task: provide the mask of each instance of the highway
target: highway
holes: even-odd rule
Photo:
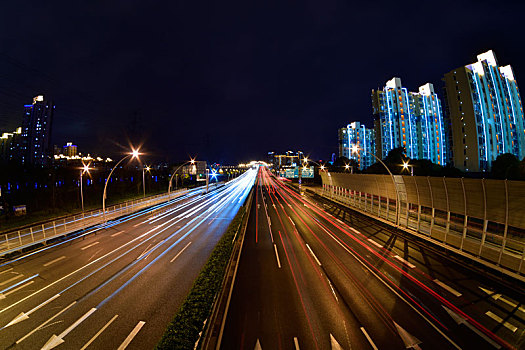
[[[450,349],[519,348],[523,346],[524,312],[522,291],[507,288],[461,265],[461,262],[441,255],[392,231],[376,222],[311,196],[302,196],[272,176],[267,169],[261,168],[257,183],[257,190],[230,303],[221,345],[222,349]]]
[[[104,227],[84,236],[65,240],[60,243],[0,264],[0,349],[50,349],[55,347],[63,349],[152,349],[156,344],[192,286],[194,280],[215,246],[249,193],[255,178],[256,170],[250,170],[239,177],[207,194],[200,189],[166,203],[108,223]]]

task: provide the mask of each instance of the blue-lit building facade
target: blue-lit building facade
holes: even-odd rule
[[[477,62],[453,70],[445,74],[444,79],[448,113],[450,120],[453,161],[455,167],[465,171],[477,172],[490,171],[492,163],[501,153],[512,153],[521,160],[525,157],[525,123],[522,103],[513,71],[510,65],[499,67],[494,52],[490,50],[477,56]]]
[[[434,90],[433,86],[430,82],[419,88],[419,94],[412,93],[417,123],[418,151],[418,159],[427,159],[436,164],[445,165],[449,160],[447,156],[447,144],[446,129],[441,102]]]
[[[49,163],[52,155],[51,140],[51,131],[54,109],[54,105],[49,101],[45,100],[43,96],[39,95],[34,98],[32,104],[24,106],[24,115],[22,123],[20,149],[20,160],[22,164],[29,164],[38,166],[42,166]]]
[[[447,161],[447,140],[441,102],[434,90],[433,85],[429,83],[420,87],[418,93],[410,92],[402,86],[400,78],[393,78],[387,82],[382,90],[372,90],[372,101],[374,121],[376,155],[383,159],[387,157],[389,151],[395,148],[401,147],[405,148],[406,154],[410,159],[428,159],[437,164],[445,165]]]
[[[339,129],[339,156],[345,157],[350,159],[354,159],[358,164],[361,170],[368,167],[374,163],[375,161],[373,154],[375,154],[375,133],[373,129],[367,128],[359,122],[352,122],[343,128]],[[357,152],[352,151],[357,147]]]

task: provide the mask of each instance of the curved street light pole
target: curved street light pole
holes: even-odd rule
[[[396,184],[394,176],[390,170],[384,162],[374,154],[368,151],[363,149],[363,151],[371,155],[379,162],[383,165],[388,172],[391,177],[392,181],[396,194],[396,216],[395,221],[396,227],[398,224],[398,218],[399,198],[399,193]],[[352,153],[356,153],[360,150],[359,147],[355,146],[353,147],[352,148]]]
[[[105,183],[102,200],[104,224],[106,221],[105,205],[107,186],[110,178],[115,169],[127,158],[131,156],[133,158],[138,158],[139,154],[137,150],[134,150],[133,152],[129,154],[124,157],[113,167],[108,176],[105,182]]]
[[[189,163],[194,164],[195,162],[195,160],[193,159],[191,160],[186,162],[180,165],[174,172],[171,176],[169,180],[168,191],[168,196],[170,197],[171,192],[172,182],[173,177],[177,174],[178,170]]]

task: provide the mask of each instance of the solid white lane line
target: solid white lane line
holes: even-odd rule
[[[111,235],[111,237],[115,237],[123,233],[124,233],[124,231],[121,231],[117,232]]]
[[[3,296],[4,298],[13,293],[16,292],[21,289],[35,282],[34,280],[31,281],[18,287],[3,294]],[[1,295],[0,298],[1,299],[2,299]]]
[[[0,282],[0,286],[4,285],[22,277],[23,277],[23,274],[20,274],[7,280],[2,282]]]
[[[118,348],[118,350],[123,350],[130,344],[133,339],[143,326],[145,323],[144,321],[140,321],[135,327],[132,331],[124,341]]]
[[[41,324],[23,337],[16,341],[16,344],[18,344],[30,336],[34,333],[42,328],[54,319],[66,311],[76,303],[76,301],[74,301],[66,307],[50,318],[46,321]]]
[[[80,350],[85,350],[100,334],[119,316],[117,315],[116,315],[111,319],[95,334]]]
[[[190,242],[182,249],[180,250],[182,251],[178,251],[180,252],[176,254],[175,257],[170,260],[170,263],[177,259],[184,251],[192,242]]]
[[[515,332],[519,329],[518,328],[508,322],[504,321],[502,318],[490,311],[486,311],[488,312],[484,313],[495,321],[501,324],[512,332],[514,333]]]
[[[278,268],[282,268],[281,267],[280,261],[277,249],[276,244],[274,244],[274,249],[277,261],[278,267]]]
[[[462,295],[462,294],[453,288],[438,280],[439,279],[434,279],[434,282],[457,297],[463,296]]]
[[[395,255],[394,258],[398,260],[404,264],[411,268],[415,268],[416,266],[412,264],[398,255]]]
[[[82,248],[80,249],[83,250],[84,250],[89,248],[100,243],[98,240],[97,242],[95,242],[89,245]]]
[[[382,249],[383,247],[384,246],[376,242],[372,239],[368,238],[367,240],[371,243],[377,246],[377,247]]]
[[[313,251],[308,244],[307,242],[306,245],[309,250],[311,254],[314,258],[318,264],[320,267],[321,265],[321,263],[316,256]]]
[[[368,334],[364,327],[360,327],[361,330],[370,344],[374,350],[378,350],[377,346],[376,346],[371,338]]]
[[[66,256],[62,256],[58,258],[48,262],[42,265],[45,267],[52,265],[52,264],[57,262],[66,258]]]
[[[300,350],[298,339],[297,337],[294,337],[294,342],[295,348],[296,350]]]

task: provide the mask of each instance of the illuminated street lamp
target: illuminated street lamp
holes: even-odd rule
[[[184,166],[185,165],[189,163],[191,163],[193,166],[195,163],[195,159],[190,159],[190,160],[180,165],[174,172],[171,176],[169,180],[168,189],[168,194],[169,196],[171,192],[172,182],[173,177],[177,174],[178,170]],[[175,187],[177,188],[177,182]]]
[[[89,169],[90,171],[89,164],[83,164],[83,166],[80,170],[80,188],[81,202],[82,212],[84,212],[84,207],[83,190],[83,174],[87,172],[89,175]]]
[[[110,178],[113,172],[126,158],[131,157],[131,159],[135,159],[135,157],[138,161],[140,155],[139,150],[132,149],[132,152],[123,157],[112,169],[109,174],[105,182],[105,184],[103,194],[102,204],[103,208],[103,212],[104,222],[106,222],[105,204],[107,187]]]
[[[407,171],[410,166],[410,170],[411,176],[415,175],[413,173],[413,165],[410,165],[409,162],[403,162],[403,169]]]
[[[144,167],[144,165],[142,170],[143,184],[143,196],[145,199],[145,171],[148,171],[149,172],[151,168],[148,166]]]

